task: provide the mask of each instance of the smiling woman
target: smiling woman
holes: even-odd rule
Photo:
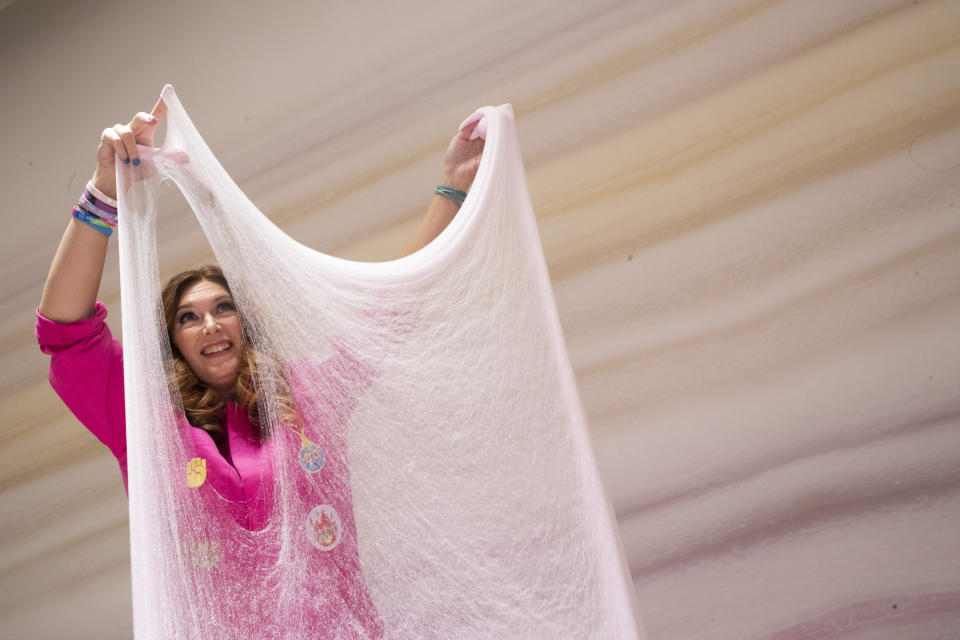
[[[136,114],[128,124],[117,124],[103,130],[97,154],[98,164],[73,213],[53,261],[37,312],[37,335],[44,352],[55,356],[51,364],[51,383],[79,419],[117,455],[126,481],[126,449],[122,402],[117,406],[90,399],[91,375],[107,376],[94,388],[122,400],[122,351],[103,322],[107,311],[96,301],[109,239],[117,222],[117,161],[129,166],[141,166],[139,146],[153,147],[156,126],[168,111],[162,97],[150,112]],[[252,377],[256,355],[246,346],[243,327],[226,280],[219,267],[209,266],[180,273],[169,280],[162,294],[166,324],[173,353],[176,383],[190,425],[210,433],[229,462],[231,453],[222,424],[230,401],[246,409],[255,425],[258,411]],[[443,159],[441,181],[417,230],[401,252],[410,254],[429,244],[454,219],[465,192],[474,180],[485,141],[475,134],[476,122],[466,124],[451,140]],[[281,415],[291,416],[292,402],[280,408]]]
[[[201,270],[185,272],[177,276],[168,286],[168,290],[175,299],[176,305],[169,305],[172,313],[167,312],[168,328],[176,356],[182,357],[199,381],[218,391],[227,391],[232,388],[242,360],[244,349],[242,330],[235,306],[225,282],[214,267],[206,267]]]
[[[164,314],[173,357],[174,391],[179,392],[185,413],[190,424],[209,433],[225,458],[230,458],[229,445],[222,422],[230,400],[245,408],[253,426],[259,425],[257,394],[250,375],[255,365],[255,356],[244,338],[243,327],[225,277],[219,267],[210,265],[179,273],[168,281],[162,292]],[[285,393],[283,400],[284,414],[292,414],[292,403]]]

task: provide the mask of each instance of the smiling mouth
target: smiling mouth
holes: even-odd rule
[[[230,350],[233,346],[233,342],[225,341],[210,345],[201,350],[201,354],[205,356],[212,356]]]

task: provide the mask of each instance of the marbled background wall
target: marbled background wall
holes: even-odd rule
[[[745,0],[407,3],[347,2],[64,2],[19,0],[0,4],[0,45],[3,214],[0,334],[0,637],[121,639],[131,634],[126,502],[117,468],[109,453],[66,411],[46,383],[46,363],[32,336],[33,309],[72,203],[91,172],[100,130],[151,106],[164,82],[171,82],[221,161],[254,201],[293,236],[325,252],[361,260],[393,259],[430,198],[444,147],[461,118],[480,105],[513,102],[541,234],[603,478],[617,512],[643,624],[650,639],[960,639],[960,2],[916,0]],[[163,272],[209,260],[208,249],[185,211],[173,210],[162,224]],[[119,331],[118,281],[114,248],[100,292]]]

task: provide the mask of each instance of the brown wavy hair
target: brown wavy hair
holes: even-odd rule
[[[208,432],[218,445],[226,443],[226,432],[223,424],[228,402],[233,402],[247,409],[249,417],[261,440],[267,437],[259,393],[254,383],[257,376],[257,353],[252,347],[241,315],[244,342],[241,362],[234,387],[226,392],[215,390],[204,383],[197,377],[175,345],[173,338],[177,310],[183,295],[192,285],[202,281],[209,281],[219,284],[230,293],[230,287],[221,269],[214,264],[201,267],[184,271],[170,278],[164,287],[161,295],[168,336],[173,356],[173,366],[171,386],[178,391],[188,422],[193,426]],[[277,385],[280,414],[285,421],[299,423],[299,418],[295,411],[286,379],[281,379]]]

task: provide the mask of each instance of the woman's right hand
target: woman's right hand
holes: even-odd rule
[[[123,162],[139,165],[140,159],[136,144],[152,147],[157,125],[166,113],[166,105],[161,97],[149,114],[144,112],[137,113],[128,124],[118,124],[103,130],[97,153],[97,167],[91,179],[95,187],[108,196],[116,199],[116,162],[118,157]]]

